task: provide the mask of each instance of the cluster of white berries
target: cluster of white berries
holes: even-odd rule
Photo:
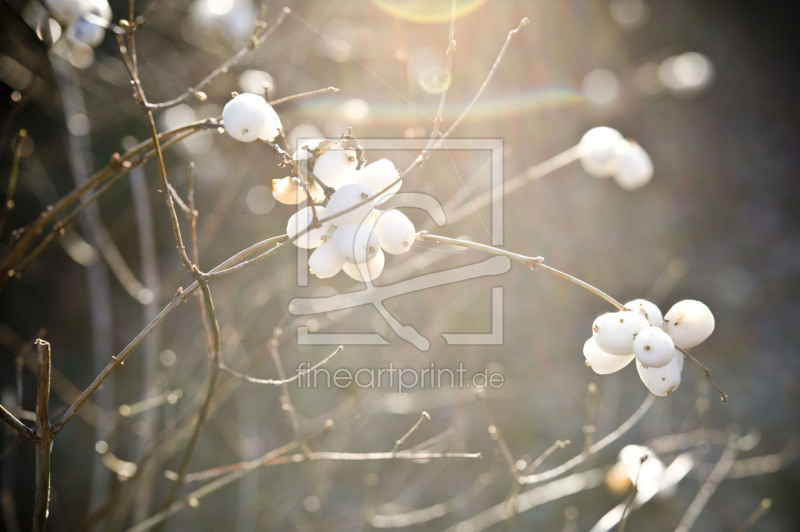
[[[664,316],[655,304],[640,298],[624,304],[626,310],[606,313],[595,319],[592,328],[593,336],[586,341],[583,348],[586,364],[599,374],[613,373],[625,367],[635,358],[638,374],[645,386],[654,394],[660,396],[671,395],[680,384],[685,355],[679,349],[689,349],[703,342],[714,330],[715,322],[712,313],[704,303],[694,300],[683,300],[673,305]]]
[[[277,114],[262,96],[250,93],[236,94],[224,107],[222,115],[226,132],[233,138],[242,142],[251,142],[257,139],[271,142],[281,133],[282,125]]]
[[[98,46],[103,41],[105,29],[111,19],[112,13],[108,0],[45,0],[46,5],[52,15],[67,28],[66,37],[72,41],[82,43],[92,47]]]
[[[582,138],[578,146],[578,153],[580,162],[585,171],[591,175],[600,178],[613,177],[619,186],[627,190],[633,190],[645,186],[653,177],[653,164],[649,156],[643,148],[636,142],[625,138],[615,129],[607,127],[597,127],[588,131]]]
[[[313,201],[318,202],[324,197],[322,186],[334,191],[325,206],[309,205],[295,213],[288,221],[287,232],[297,246],[314,250],[308,261],[310,271],[319,278],[329,278],[342,271],[357,281],[373,281],[383,272],[385,253],[398,255],[409,251],[416,239],[416,231],[412,222],[398,209],[377,210],[377,206],[396,193],[402,184],[398,179],[399,172],[391,161],[382,159],[360,168],[355,151],[339,141],[319,140],[304,145],[295,155],[301,175],[307,173],[311,177],[303,181],[308,184],[302,188],[299,178],[290,177],[273,180],[273,194],[278,201],[289,204],[296,204],[305,200],[310,192]],[[315,219],[331,218],[325,222],[313,228]]]
[[[391,161],[382,159],[361,167],[354,139],[342,140],[319,139],[304,144],[293,156],[299,177],[290,176],[273,180],[271,191],[278,202],[297,205],[310,197],[313,204],[300,209],[288,220],[286,232],[298,247],[315,250],[309,258],[309,268],[318,278],[330,278],[342,270],[356,281],[372,281],[384,270],[385,253],[402,254],[409,250],[417,237],[414,225],[403,213],[395,209],[379,210],[375,208],[398,191],[403,183],[398,178],[399,172]],[[263,97],[249,93],[237,94],[224,106],[222,116],[226,132],[235,139],[245,143],[259,139],[272,142],[282,129],[278,115]],[[331,218],[320,224],[321,218]],[[321,205],[329,197],[327,204]]]

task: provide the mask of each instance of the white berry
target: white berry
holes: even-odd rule
[[[676,346],[685,349],[691,348],[699,344],[711,335],[715,326],[715,320],[710,310],[704,303],[694,300],[682,300],[672,306],[664,316],[664,329],[672,338]]]
[[[326,242],[314,250],[310,256],[308,262],[310,272],[319,278],[328,278],[334,276],[341,270],[345,263],[345,258],[338,253],[331,242]]]
[[[263,97],[249,93],[243,93],[237,95],[224,106],[222,116],[226,132],[233,138],[242,142],[253,142],[261,135],[267,122],[268,106]]]
[[[315,212],[310,205],[293,214],[288,220],[286,231],[289,237],[293,238],[300,233],[308,228],[313,221],[313,215],[316,211],[317,219],[323,218],[326,212],[325,208],[319,207],[315,207]],[[315,248],[321,245],[324,241],[330,227],[330,223],[325,223],[318,227],[310,230],[299,236],[293,243],[299,247],[309,249]]]
[[[669,335],[660,328],[651,325],[639,331],[633,341],[633,352],[639,362],[644,365],[653,368],[659,368],[665,366],[673,359],[675,348],[673,341]]]
[[[595,177],[609,177],[615,173],[619,166],[619,161],[616,146],[619,141],[623,139],[622,135],[616,130],[608,127],[596,127],[584,134],[578,146],[580,162],[586,172]]]
[[[346,262],[343,267],[343,271],[352,278],[358,281],[374,280],[380,275],[383,269],[385,261],[385,254],[379,248],[377,254],[370,260],[365,263],[360,263]]]
[[[620,370],[626,366],[634,359],[634,355],[622,356],[609,354],[598,347],[594,337],[590,337],[585,343],[583,347],[583,353],[587,364],[595,373],[603,375],[613,373]]]
[[[331,241],[337,252],[349,262],[365,262],[370,260],[377,254],[380,249],[380,240],[376,232],[373,227],[367,225],[355,224],[349,224],[338,227],[333,234]]]
[[[618,167],[616,171],[613,175],[614,179],[619,186],[627,190],[634,190],[642,187],[648,183],[652,178],[654,169],[652,161],[644,149],[637,143],[633,141],[625,140],[618,143],[616,147],[618,162]]]
[[[661,396],[671,395],[678,387],[681,381],[681,366],[677,356],[674,356],[669,363],[662,367],[658,368],[644,366],[641,362],[637,361],[636,366],[640,378],[645,385],[654,395]]]
[[[326,151],[319,156],[314,163],[312,170],[313,174],[325,185],[338,190],[341,186],[355,182],[355,173],[357,164],[357,160],[354,151],[335,148]]]
[[[624,307],[629,310],[635,311],[645,316],[650,324],[656,327],[661,327],[663,323],[663,318],[662,313],[658,307],[653,303],[644,299],[634,299],[624,304]]]
[[[372,196],[370,189],[364,185],[360,184],[345,184],[336,190],[336,191],[331,197],[326,207],[326,212],[328,216],[336,216],[331,220],[334,225],[339,226],[349,224],[360,224],[368,218],[372,211],[376,201],[372,199],[363,204],[363,202]]]
[[[272,192],[275,199],[281,203],[292,205],[298,204],[307,199],[307,195],[304,189],[297,182],[293,177],[288,176],[280,179],[273,179],[272,184]]]
[[[264,110],[265,119],[264,124],[258,137],[259,139],[271,142],[279,135],[282,129],[282,125],[278,115],[271,105],[268,104]]]
[[[401,254],[406,252],[410,249],[416,238],[416,231],[412,222],[401,212],[395,209],[391,209],[381,212],[375,224],[375,229],[380,238],[380,244],[382,249],[391,254]]]
[[[381,193],[386,187],[395,182],[398,178],[399,174],[393,163],[387,159],[380,159],[355,172],[356,181],[368,187],[374,195]],[[398,181],[388,190],[380,194],[380,198],[379,203],[387,199],[398,191],[402,185],[402,181]]]
[[[646,318],[636,312],[626,310],[604,314],[597,318],[593,324],[593,331],[598,346],[603,350],[614,355],[628,355],[633,353],[633,338],[643,328],[649,325]]]

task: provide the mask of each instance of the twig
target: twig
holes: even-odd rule
[[[701,487],[695,498],[689,506],[676,528],[676,532],[688,532],[716,490],[718,486],[726,476],[732,466],[739,451],[738,444],[739,437],[731,432],[728,443],[717,463]]]
[[[714,380],[709,369],[687,351],[681,348],[677,348],[703,371],[705,377],[709,379],[710,383],[714,386],[720,395],[721,400],[723,404],[728,404],[728,397],[717,384]]]
[[[451,79],[453,64],[453,59],[456,51],[455,30],[455,24],[457,8],[457,0],[452,0],[451,6],[450,25],[448,40],[448,45],[446,51],[446,61],[444,81],[436,116],[434,119],[429,143],[433,143],[440,134],[439,128],[442,121],[447,95]]]
[[[440,459],[481,459],[481,453],[412,453],[402,452],[398,453],[386,452],[364,453],[320,452],[314,452],[309,455],[301,454],[295,454],[287,456],[279,456],[272,459],[260,458],[248,463],[245,467],[221,477],[190,493],[184,500],[173,503],[169,508],[158,513],[130,528],[127,532],[142,532],[190,505],[196,505],[201,498],[239,479],[248,473],[260,467],[271,466],[282,464],[324,460],[343,461],[400,460],[411,460],[409,461]]]
[[[53,425],[53,433],[57,434],[82,407],[112,373],[119,367],[124,364],[125,359],[179,306],[189,298],[199,287],[199,282],[196,281],[186,289],[179,289],[175,296],[149,324],[121,351],[117,354],[94,380],[62,415],[58,422]],[[211,273],[226,270],[249,256],[260,252],[259,258],[263,259],[277,252],[288,239],[286,235],[281,235],[257,243],[231,257],[212,270]],[[248,266],[255,261],[247,261]]]
[[[417,421],[403,436],[396,441],[392,451],[394,453],[398,452],[398,451],[403,444],[420,426],[424,420],[431,420],[430,416],[427,411],[423,411]]]
[[[281,385],[290,383],[326,364],[331,359],[343,351],[343,346],[338,346],[335,350],[319,362],[307,369],[297,371],[294,376],[283,379],[263,379],[252,377],[244,373],[235,370],[227,366],[221,362],[220,369],[236,377],[252,383],[260,384]]]
[[[261,21],[257,26],[255,32],[250,38],[249,43],[227,60],[220,65],[194,86],[188,89],[181,95],[171,100],[160,103],[148,103],[146,107],[150,110],[158,110],[165,109],[179,105],[191,97],[197,97],[201,95],[201,91],[204,87],[212,82],[216,77],[229,71],[231,67],[236,65],[248,55],[256,50],[282,23],[286,17],[292,12],[288,7],[284,7],[269,29],[264,28],[266,25]]]
[[[0,218],[0,236],[2,236],[7,221],[15,205],[14,200],[14,196],[19,173],[19,168],[23,150],[25,144],[24,141],[27,136],[27,131],[21,128],[17,134],[13,160],[8,183],[7,195],[2,214]]]
[[[475,395],[481,411],[485,419],[488,424],[487,431],[492,439],[497,445],[505,461],[511,475],[514,480],[516,485],[520,485],[520,481],[521,475],[515,460],[507,443],[500,430],[496,425],[490,412],[485,402],[483,390],[479,390]]]
[[[287,96],[273,100],[269,101],[270,105],[275,106],[292,100],[297,99],[308,97],[330,92],[335,93],[340,91],[340,89],[336,87],[330,86],[325,88],[314,90],[292,95]]]
[[[23,424],[19,419],[10,412],[0,403],[0,416],[7,424],[21,435],[33,440],[36,434],[32,429]]]
[[[36,449],[36,487],[32,530],[37,531],[45,531],[48,513],[50,489],[50,459],[51,445],[54,434],[52,434],[49,418],[49,406],[50,384],[51,356],[50,344],[42,339],[36,339],[38,369],[37,376],[36,429],[35,445]]]
[[[760,501],[759,505],[740,527],[736,528],[736,532],[745,532],[749,529],[762,517],[769,511],[772,505],[772,500],[769,498],[765,498]]]
[[[522,255],[489,245],[437,235],[430,234],[426,231],[422,231],[417,234],[417,240],[436,242],[458,246],[476,250],[495,255],[504,256],[521,263],[533,270],[540,269],[573,283],[597,295],[610,303],[620,310],[624,310],[624,306],[609,295],[592,285],[543,263],[543,258]]]
[[[504,197],[536,180],[549,174],[577,160],[579,156],[578,146],[574,146],[560,153],[541,163],[530,167],[523,172],[508,180],[504,180],[499,190],[495,189],[489,190],[474,198],[470,199],[468,203],[462,205],[447,215],[447,223],[453,223],[473,214],[482,208],[491,204],[499,194]]]
[[[639,465],[633,484],[632,484],[629,496],[623,509],[618,528],[618,532],[624,532],[626,527],[629,515],[629,511],[634,501],[638,491],[638,483],[644,463],[649,459],[649,454],[645,453],[639,458]]]
[[[296,440],[301,442],[300,447],[305,455],[311,455],[311,449],[301,436],[299,424],[293,403],[292,403],[286,376],[278,349],[278,337],[281,333],[279,328],[276,328],[271,339],[269,341],[269,351],[280,380],[283,381],[280,385],[282,390],[280,401],[282,410],[287,413],[294,436]]]
[[[524,484],[532,484],[542,482],[554,478],[563,474],[584,462],[590,457],[617,440],[625,434],[633,425],[639,421],[654,403],[655,396],[650,393],[636,411],[614,431],[577,456],[552,469],[536,474],[521,477],[520,481]]]
[[[515,502],[515,508],[510,508],[506,500],[472,516],[468,519],[446,529],[447,532],[454,532],[464,530],[475,532],[483,531],[513,516],[511,512],[521,513],[546,503],[594,488],[604,483],[604,474],[600,471],[596,469],[584,472],[576,473],[564,478],[556,480],[545,485],[536,487],[519,494]]]
[[[540,467],[543,462],[554,452],[558,450],[566,448],[571,442],[570,440],[557,440],[549,447],[538,457],[531,463],[525,471],[526,474],[530,474]]]

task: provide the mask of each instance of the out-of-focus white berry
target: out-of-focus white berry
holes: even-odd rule
[[[336,148],[332,148],[319,155],[311,169],[314,175],[327,186],[338,190],[342,185],[350,184],[355,182],[355,173],[358,162],[354,150],[349,150]]]
[[[242,142],[251,142],[256,140],[262,133],[266,124],[269,107],[263,97],[250,93],[242,93],[233,98],[224,106],[222,116],[226,132],[233,138]]]
[[[314,250],[311,254],[308,260],[308,265],[311,273],[320,278],[328,278],[334,276],[341,270],[345,263],[345,258],[338,253],[331,242],[325,242]]]
[[[650,367],[657,368],[665,366],[673,359],[675,348],[673,341],[669,335],[660,328],[651,325],[644,328],[639,331],[633,341],[633,351],[638,361],[644,365]]]
[[[340,186],[331,197],[326,207],[327,216],[337,216],[330,221],[335,225],[340,226],[350,224],[360,224],[366,220],[372,211],[376,201],[373,199],[363,204],[358,205],[372,196],[370,189],[364,185],[351,183]],[[357,205],[358,207],[352,208]]]
[[[271,105],[267,104],[265,110],[264,109],[265,119],[264,124],[258,138],[265,141],[272,142],[280,133],[282,126],[280,119],[278,115]]]
[[[597,344],[602,350],[614,355],[629,355],[633,353],[633,343],[634,337],[640,330],[649,325],[647,319],[639,313],[632,311],[619,311],[603,314],[595,320],[592,328]]]
[[[293,214],[288,221],[286,230],[289,237],[292,238],[309,227],[313,220],[313,211],[311,206],[307,206]],[[330,227],[330,223],[323,223],[320,227],[312,229],[297,238],[293,243],[299,247],[309,249],[315,248],[321,245],[324,241]],[[325,217],[326,209],[322,207],[315,207],[318,219]]]
[[[663,476],[667,467],[653,451],[643,446],[635,445],[628,445],[619,452],[619,463],[626,469],[628,477],[632,482],[636,482],[637,489],[636,500],[644,502],[648,500],[658,493]]]
[[[101,43],[105,35],[105,29],[104,24],[111,20],[112,12],[107,0],[80,0],[77,18],[72,21],[67,29],[67,37],[74,41],[79,42],[95,47]]]
[[[407,252],[412,246],[416,237],[416,231],[412,222],[401,211],[394,209],[390,209],[385,211],[381,212],[375,224],[375,228],[380,238],[380,245],[388,253],[397,255]]]
[[[671,395],[678,387],[681,381],[681,366],[677,356],[673,356],[669,363],[664,366],[659,368],[653,367],[647,367],[637,360],[636,367],[640,378],[645,385],[654,395],[661,396]]]
[[[356,182],[366,185],[371,191],[373,196],[379,193],[385,188],[398,179],[399,174],[393,163],[387,159],[381,159],[368,165],[355,173]],[[388,190],[381,194],[379,204],[395,194],[402,187],[402,181],[399,181]]]
[[[383,269],[385,261],[385,254],[379,249],[377,254],[370,260],[365,263],[358,263],[346,262],[343,267],[343,271],[352,278],[358,281],[374,280],[380,275]]]
[[[272,192],[275,199],[284,204],[293,205],[298,204],[307,199],[307,195],[305,191],[291,175],[280,179],[273,179],[272,184]]]
[[[664,316],[664,329],[671,337],[676,346],[685,349],[691,348],[699,344],[711,335],[715,326],[715,320],[710,310],[704,303],[694,300],[682,300],[672,306]]]
[[[372,259],[377,254],[380,249],[380,240],[376,231],[371,226],[358,224],[349,224],[338,227],[333,234],[331,241],[337,252],[349,262],[365,262]]]
[[[595,373],[603,375],[613,373],[620,370],[626,366],[634,359],[634,355],[621,356],[609,354],[598,347],[594,337],[590,337],[585,343],[583,347],[583,353],[587,364]]]
[[[595,127],[584,134],[578,146],[580,162],[585,171],[595,177],[609,177],[616,173],[619,167],[619,160],[616,148],[617,143],[623,139],[622,135],[616,130],[608,127]]]
[[[65,25],[69,25],[76,21],[80,13],[83,2],[80,0],[45,0],[45,4],[52,15],[59,21]]]
[[[624,308],[644,314],[650,324],[656,327],[661,327],[663,323],[663,318],[662,313],[658,307],[653,303],[644,299],[634,299],[624,304]]]
[[[618,167],[613,177],[617,184],[624,189],[629,190],[634,190],[642,187],[648,183],[652,178],[654,169],[652,161],[647,153],[638,143],[629,140],[625,140],[618,143],[616,147],[618,162]]]

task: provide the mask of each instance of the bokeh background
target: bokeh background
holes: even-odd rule
[[[645,418],[620,440],[581,467],[607,472],[621,446],[701,428],[749,432],[758,443],[739,458],[781,454],[754,475],[723,481],[700,516],[695,530],[734,530],[767,498],[773,505],[751,530],[795,530],[800,524],[795,496],[800,472],[791,450],[798,437],[800,206],[796,168],[800,158],[796,28],[780,3],[619,0],[535,2],[460,0],[452,71],[443,120],[443,130],[464,110],[486,78],[510,30],[525,16],[530,22],[514,37],[485,92],[451,137],[503,139],[506,179],[575,145],[588,128],[609,125],[641,143],[655,162],[654,181],[636,192],[590,177],[575,162],[504,198],[504,249],[537,256],[623,300],[649,297],[665,311],[680,298],[702,299],[714,311],[715,335],[693,351],[731,398],[724,407],[697,367],[687,363],[678,393],[658,400]],[[509,273],[396,297],[385,302],[390,313],[431,340],[431,350],[421,351],[396,336],[373,307],[299,318],[287,312],[291,299],[359,289],[343,276],[298,287],[295,249],[290,249],[212,285],[227,364],[264,379],[278,376],[268,348],[276,327],[285,372],[322,359],[334,347],[297,345],[297,326],[320,332],[379,332],[390,345],[347,347],[327,368],[458,367],[504,374],[504,387],[487,391],[485,403],[516,459],[532,461],[559,438],[573,441],[548,459],[543,469],[562,463],[582,449],[590,382],[599,388],[589,416],[599,438],[617,428],[648,395],[632,367],[602,378],[584,366],[581,350],[595,316],[610,309],[603,300],[561,280],[515,265]],[[434,437],[430,451],[483,452],[483,459],[418,462],[322,462],[281,465],[258,470],[167,520],[166,529],[303,530],[371,529],[371,514],[399,514],[453,500],[441,516],[410,528],[443,530],[507,499],[514,483],[469,389],[304,389],[288,386],[302,435],[315,432],[330,418],[336,428],[310,444],[311,449],[350,452],[388,451],[425,410],[431,416],[407,442],[412,446]],[[160,130],[219,114],[231,91],[256,91],[266,82],[272,99],[331,86],[341,89],[276,106],[289,139],[341,135],[349,126],[357,139],[425,138],[430,132],[443,85],[451,2],[337,1],[286,2],[292,12],[258,51],[205,88],[208,97],[156,114]],[[190,280],[177,257],[154,162],[117,184],[22,277],[2,289],[0,380],[4,405],[16,404],[20,382],[23,409],[33,410],[35,377],[24,365],[32,356],[24,347],[40,334],[52,343],[57,381],[52,407],[56,413]],[[51,529],[126,528],[154,512],[170,486],[161,473],[178,466],[190,416],[202,399],[208,377],[207,345],[197,301],[191,300],[168,318],[94,398],[94,404],[59,435],[53,449]],[[46,46],[24,20],[39,3],[8,0],[2,7],[0,170],[5,195],[17,130],[28,130],[10,229],[21,227],[118,153],[149,136],[111,34],[93,52]],[[172,184],[185,198],[193,160],[201,269],[208,269],[254,242],[282,233],[294,208],[273,202],[269,182],[286,174],[269,149],[208,130],[169,150],[166,165]],[[248,0],[137,2],[136,11],[150,17],[137,39],[141,78],[151,102],[177,96],[246,44],[259,8]],[[198,471],[255,457],[295,439],[278,387],[249,383],[224,375],[213,415],[203,430],[189,470]],[[601,485],[521,513],[506,526],[516,530],[587,530],[626,496]],[[439,151],[406,178],[403,190],[428,193],[448,206],[469,181],[487,182],[487,153]],[[723,450],[712,438],[695,434],[690,447],[698,465],[671,496],[652,501],[631,516],[630,530],[673,530]],[[29,522],[33,489],[33,447],[4,430],[1,467],[3,526]],[[479,253],[421,243],[407,255],[389,258],[380,285],[485,259]],[[417,208],[406,210],[418,228],[488,243],[488,209],[440,227]],[[503,286],[503,345],[447,346],[441,332],[490,332],[492,287]],[[140,463],[169,434],[178,434],[149,471],[124,481],[104,464],[96,448],[130,463]],[[111,241],[135,278],[122,283],[99,251]],[[124,418],[117,409],[175,389],[155,408]],[[371,161],[388,155],[403,169],[417,153],[403,150],[366,154]],[[285,3],[266,2],[270,25]],[[116,20],[127,12],[127,2],[111,2]],[[110,513],[93,513],[110,499]]]

